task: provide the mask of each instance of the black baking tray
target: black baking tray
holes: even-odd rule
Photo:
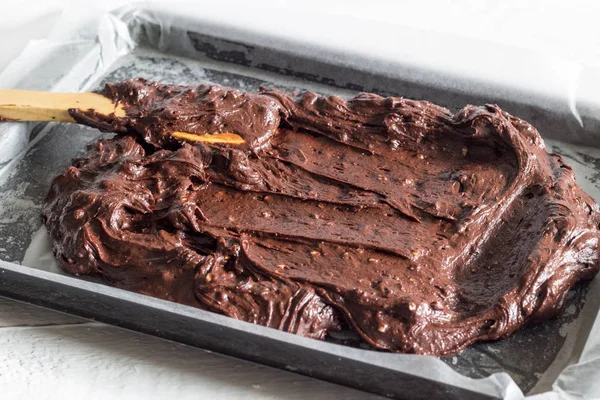
[[[121,327],[398,399],[494,399],[476,379],[494,372],[509,372],[525,392],[531,389],[539,376],[552,362],[564,340],[559,331],[562,325],[576,319],[585,301],[586,285],[580,285],[570,294],[568,303],[575,311],[543,325],[526,328],[505,341],[473,345],[458,356],[444,358],[445,364],[426,356],[392,354],[308,339],[189,307],[110,287],[100,283],[32,268],[7,261],[22,260],[39,220],[39,207],[52,179],[100,133],[88,128],[51,124],[34,126],[34,134],[44,131],[15,167],[10,180],[1,185],[2,190],[15,192],[16,197],[34,204],[31,208],[16,210],[16,217],[9,223],[0,223],[0,239],[11,236],[0,248],[0,295]],[[135,49],[118,59],[93,86],[98,89],[103,83],[139,76],[170,83],[191,84],[210,82],[252,91],[262,85],[289,90],[312,89],[328,94],[353,95],[362,91],[430,100],[456,111],[466,104],[498,103],[504,109],[533,123],[549,138],[589,144],[595,120],[584,126],[575,123],[569,106],[559,99],[539,95],[508,92],[485,84],[438,73],[419,71],[400,62],[374,66],[372,60],[251,33],[209,20],[194,20],[179,16],[155,14],[149,19],[134,12],[121,14],[135,43]],[[451,368],[465,375],[449,384],[442,370]],[[179,20],[165,32],[161,26],[160,18]],[[410,365],[414,361],[419,373],[411,373]],[[84,88],[89,83],[81,80],[79,88]],[[26,183],[26,189],[16,190],[21,183]]]

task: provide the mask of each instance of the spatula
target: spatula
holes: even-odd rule
[[[116,104],[110,99],[99,94],[90,92],[74,93],[62,93],[16,90],[0,90],[0,120],[13,121],[48,121],[76,123],[69,113],[69,109],[93,110],[97,113],[109,116],[113,113],[115,117],[126,117],[126,112],[121,104]],[[181,140],[206,143],[243,144],[245,139],[234,133],[220,133],[203,135],[185,132],[166,132],[165,134]]]

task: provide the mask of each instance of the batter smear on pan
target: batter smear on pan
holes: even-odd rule
[[[497,106],[468,106],[456,114],[428,102],[363,94],[349,100],[306,92],[296,96],[267,88],[253,94],[215,86],[186,87],[153,83],[141,79],[106,85],[101,94],[123,103],[128,113],[126,118],[103,117],[91,111],[71,110],[73,117],[79,122],[120,134],[90,145],[86,154],[54,179],[42,211],[62,268],[76,275],[100,275],[114,286],[224,314],[231,317],[319,339],[336,330],[352,328],[371,346],[389,351],[443,355],[456,352],[475,341],[503,338],[529,322],[544,320],[558,314],[570,288],[581,280],[591,279],[599,270],[600,207],[576,184],[573,170],[557,155],[547,153],[539,133],[529,124],[500,110]],[[205,133],[234,132],[246,139],[242,146],[180,143],[163,133],[174,131]]]

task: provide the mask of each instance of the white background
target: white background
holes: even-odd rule
[[[367,399],[365,394],[319,381],[189,348],[97,323],[88,322],[0,298],[0,397],[7,399],[81,398],[94,399],[131,398],[160,399],[169,397],[181,399],[230,399],[238,398],[279,399],[330,398]],[[478,38],[542,52],[587,65],[600,64],[600,2],[590,1],[413,1],[321,1],[306,0],[295,2],[254,0],[255,7],[264,7],[266,19],[273,8],[289,10],[291,17],[295,8],[323,14],[337,14],[459,35],[456,47],[470,47],[470,38]],[[0,0],[0,72],[17,56],[28,41],[43,38],[51,32],[64,7],[75,3],[62,0],[15,1]],[[128,2],[119,0],[105,0],[101,2],[88,2],[90,7],[109,9]]]

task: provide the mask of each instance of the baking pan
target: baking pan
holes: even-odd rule
[[[321,342],[232,319],[212,313],[107,286],[101,282],[67,276],[49,265],[21,266],[34,236],[45,241],[39,213],[41,203],[51,180],[82,152],[86,144],[100,137],[100,133],[90,128],[55,124],[29,125],[31,139],[26,149],[2,170],[0,181],[0,295],[229,355],[395,398],[485,399],[502,397],[514,380],[524,393],[530,391],[561,356],[586,339],[592,321],[583,317],[584,305],[591,316],[597,313],[598,301],[585,301],[591,286],[579,285],[570,293],[564,314],[548,323],[526,327],[502,342],[474,344],[458,355],[438,359],[427,356],[393,354],[338,344],[339,338]],[[594,126],[599,122],[584,114],[586,124],[578,124],[570,104],[554,97],[532,93],[517,93],[438,73],[426,72],[399,63],[375,67],[369,60],[307,47],[300,44],[249,32],[209,20],[182,16],[159,10],[149,14],[131,8],[110,16],[113,25],[127,30],[127,50],[117,53],[110,65],[96,66],[97,75],[83,77],[68,70],[58,71],[62,86],[75,90],[98,89],[106,82],[138,77],[179,84],[215,83],[244,90],[256,90],[260,85],[293,91],[307,89],[327,94],[349,96],[364,91],[433,101],[455,111],[467,104],[497,103],[506,110],[537,125],[551,150],[564,154],[575,167],[580,184],[598,200],[600,169],[600,152],[589,145],[595,142]],[[90,58],[90,53],[74,53]]]

